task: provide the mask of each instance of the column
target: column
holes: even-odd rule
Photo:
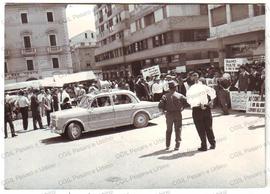
[[[222,39],[218,39],[218,46],[219,60],[219,67],[223,67],[224,65],[224,58],[226,57],[225,48],[223,44],[223,40]]]
[[[249,4],[248,6],[249,12],[249,17],[254,17],[254,13],[253,4]]]
[[[231,13],[230,4],[226,4],[226,14],[227,24],[231,23]]]

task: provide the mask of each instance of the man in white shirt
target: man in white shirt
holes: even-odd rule
[[[153,95],[153,99],[155,102],[159,102],[163,94],[163,85],[160,81],[160,79],[156,78],[154,81],[154,82],[151,88],[152,91],[151,91]]]
[[[15,104],[19,109],[21,113],[23,122],[23,126],[24,130],[27,130],[28,126],[28,108],[30,104],[30,103],[27,97],[24,96],[24,91],[20,90],[22,91],[19,91],[18,98],[16,102],[15,103]]]
[[[191,86],[187,92],[187,102],[191,105],[192,111],[192,116],[199,136],[201,141],[201,147],[197,149],[200,151],[207,151],[207,138],[211,145],[210,149],[215,149],[216,145],[215,138],[212,127],[212,118],[210,106],[211,101],[216,97],[216,93],[214,89],[207,86],[203,84],[198,81],[199,77],[198,73],[193,73],[191,78],[195,80],[195,84]]]
[[[62,89],[62,87],[59,91],[58,95],[58,99],[60,106],[60,107],[62,110],[61,106],[63,103],[65,98],[66,98],[70,99],[70,95],[66,92],[66,89]]]

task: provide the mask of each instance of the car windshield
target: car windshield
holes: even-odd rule
[[[87,96],[86,96],[82,98],[78,106],[78,107],[83,108],[88,108],[90,105],[92,101],[92,98],[91,98]]]

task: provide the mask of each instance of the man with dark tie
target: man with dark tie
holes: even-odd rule
[[[214,89],[207,86],[198,81],[200,76],[196,72],[192,74],[192,78],[195,82],[196,83],[192,85],[187,92],[187,102],[191,105],[192,111],[192,116],[199,136],[201,141],[201,147],[197,149],[200,151],[207,151],[207,138],[211,145],[210,149],[215,149],[216,145],[215,137],[213,132],[212,125],[212,117],[211,113],[210,104],[214,99],[216,96],[215,90]]]

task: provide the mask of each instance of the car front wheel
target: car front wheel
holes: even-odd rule
[[[67,135],[70,140],[75,140],[80,138],[82,134],[82,127],[79,123],[73,122],[69,124],[67,128]]]
[[[140,112],[136,114],[134,118],[134,125],[137,129],[138,128],[146,127],[148,124],[149,119],[147,114],[142,112]]]

